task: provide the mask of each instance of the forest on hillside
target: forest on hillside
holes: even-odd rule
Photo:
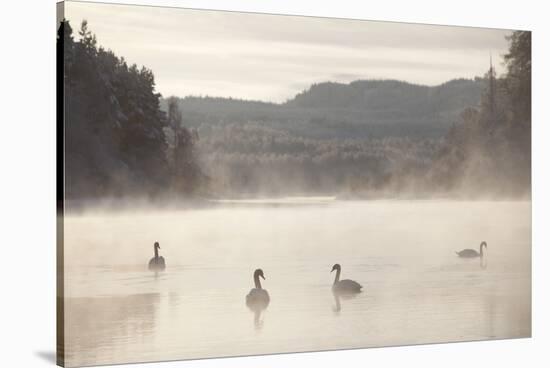
[[[190,131],[180,124],[174,122],[175,116],[166,113],[160,109],[160,94],[156,92],[153,72],[145,67],[140,68],[135,64],[129,65],[125,59],[98,45],[95,35],[88,28],[87,22],[83,21],[78,32],[79,39],[75,40],[75,35],[69,21],[62,21],[58,30],[57,43],[58,91],[63,88],[65,99],[60,124],[64,131],[64,162],[65,166],[64,191],[66,199],[93,199],[137,196],[160,197],[173,194],[190,195],[197,191],[207,179],[197,165],[193,152],[194,141]]]
[[[282,195],[286,193],[354,193],[365,188],[376,190],[386,186],[391,175],[401,175],[427,168],[441,146],[444,134],[459,117],[464,107],[474,104],[481,98],[486,81],[483,77],[472,80],[456,79],[435,87],[422,86],[394,80],[360,80],[347,84],[329,82],[316,84],[282,104],[278,104],[227,98],[201,97],[170,98],[162,101],[161,105],[176,104],[182,112],[184,125],[195,131],[200,138],[197,147],[202,165],[210,176],[216,178],[212,183],[214,192],[229,195],[241,194],[245,195],[258,194]]]
[[[188,96],[163,98],[156,90],[153,70],[127,63],[124,58],[100,46],[85,21],[81,25],[76,40],[69,22],[63,21],[58,32],[58,70],[65,93],[65,192],[68,199],[92,199],[110,197],[218,197],[259,195],[334,194],[344,197],[368,197],[391,196],[424,197],[437,195],[459,197],[522,197],[530,195],[531,167],[531,36],[529,32],[516,31],[509,38],[509,51],[504,57],[506,73],[497,77],[491,65],[486,75],[471,80],[456,79],[435,87],[421,86],[393,80],[360,80],[347,84],[328,82],[316,84],[281,104],[225,98]]]
[[[328,82],[315,84],[284,103],[280,104],[225,98],[188,96],[183,98],[175,98],[184,116],[185,125],[192,128],[248,122],[257,122],[267,127],[287,131],[292,135],[318,139],[339,138],[380,138],[390,136],[429,137],[441,137],[458,117],[465,107],[477,104],[483,92],[486,81],[481,77],[473,80],[457,79],[432,87],[412,84],[395,80],[358,80],[347,84]],[[162,106],[166,108],[166,100],[162,100]]]
[[[458,122],[453,125],[446,135],[443,147],[438,153],[426,176],[425,181],[444,191],[454,193],[465,193],[469,195],[489,195],[511,197],[529,197],[531,193],[531,31],[515,31],[508,37],[509,51],[503,58],[507,71],[505,75],[498,77],[492,67],[488,72],[486,89],[478,104],[464,109]]]

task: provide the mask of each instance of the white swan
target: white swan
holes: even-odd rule
[[[332,288],[334,292],[343,293],[357,293],[361,292],[362,286],[355,281],[346,279],[344,280],[340,280],[341,267],[339,264],[335,264],[330,272],[332,272],[336,270],[336,274],[334,282]]]
[[[487,244],[484,240],[479,247],[479,252],[473,249],[465,249],[458,252],[455,252],[459,257],[464,258],[471,258],[482,257],[484,256],[484,252],[483,247],[487,248]]]
[[[154,256],[149,262],[149,270],[157,271],[161,271],[165,270],[166,265],[165,262],[164,257],[158,255],[158,249],[160,249],[160,246],[158,242],[154,242]]]
[[[265,309],[270,302],[270,298],[267,290],[263,289],[262,288],[260,280],[260,277],[265,279],[262,269],[256,269],[253,275],[255,287],[252,289],[250,291],[246,297],[246,304],[249,308],[254,309]]]

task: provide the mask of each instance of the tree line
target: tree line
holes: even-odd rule
[[[491,63],[487,76],[486,89],[478,104],[463,110],[460,120],[449,129],[442,148],[428,174],[429,180],[441,190],[485,195],[492,194],[499,196],[530,196],[531,190],[531,33],[526,31],[515,31],[508,37],[509,49],[503,60],[506,66],[506,73],[498,78]]]
[[[65,198],[70,199],[93,199],[105,197],[144,196],[161,196],[167,194],[192,194],[206,178],[194,160],[195,141],[190,131],[181,125],[179,112],[173,108],[167,113],[160,108],[161,95],[155,91],[155,82],[153,72],[145,67],[140,68],[135,64],[129,65],[125,59],[98,45],[96,37],[89,29],[86,21],[82,22],[76,39],[69,21],[65,20],[59,26],[57,40],[58,62],[62,62],[63,75],[57,77],[63,79],[64,113],[63,125],[64,131]]]

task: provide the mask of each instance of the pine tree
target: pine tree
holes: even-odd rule
[[[69,23],[63,21],[58,32],[58,45],[65,43],[58,50],[58,57],[63,58],[65,62],[64,75],[66,112],[65,117],[65,137],[67,197],[72,198],[130,195],[157,195],[166,191],[172,179],[166,154],[167,146],[165,131],[168,122],[166,115],[160,108],[160,94],[155,91],[154,74],[150,69],[127,64],[124,58],[119,58],[111,51],[98,46],[96,36],[89,30],[87,21],[83,21],[80,28],[78,41],[74,41]],[[193,161],[191,142],[188,138],[183,139],[184,133],[179,133],[179,140],[186,149],[177,155],[179,161],[185,161],[192,170],[182,169],[180,177],[195,177],[198,167]],[[188,187],[195,181],[187,179]],[[62,56],[59,50],[64,50]]]
[[[503,57],[507,67],[507,76],[506,74],[507,87],[512,105],[512,112],[517,123],[530,125],[531,121],[531,32],[527,31],[515,31],[508,38],[510,45],[509,52]]]

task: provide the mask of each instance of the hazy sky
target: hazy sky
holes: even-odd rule
[[[67,2],[64,13],[76,32],[82,19],[87,19],[91,30],[97,35],[99,44],[126,58],[128,62],[147,66],[154,71],[158,91],[165,96],[208,95],[281,102],[292,97],[313,83],[326,81],[347,82],[358,79],[397,79],[420,84],[435,85],[457,77],[471,78],[482,75],[487,71],[491,52],[498,72],[502,71],[501,56],[508,49],[504,36],[511,32],[506,30],[420,25],[385,22],[362,21],[292,16],[281,16],[137,6]]]

